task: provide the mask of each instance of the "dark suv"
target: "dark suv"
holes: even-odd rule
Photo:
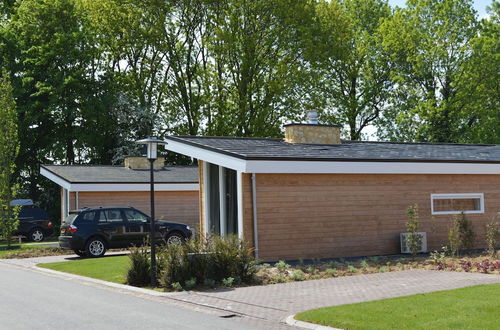
[[[81,256],[100,257],[104,255],[107,249],[112,248],[124,248],[133,245],[141,245],[149,235],[150,229],[150,217],[138,210],[132,207],[98,207],[94,208],[86,208],[76,211],[70,213],[61,226],[59,241],[61,248],[73,250],[77,254]],[[156,221],[156,240],[170,244],[178,244],[192,236],[192,232],[188,225],[184,224],[160,221]]]
[[[18,214],[19,224],[18,229],[12,234],[16,235],[25,236],[29,241],[40,242],[53,233],[53,224],[48,215],[44,210],[33,205],[32,200],[13,200],[10,205],[20,206],[21,208],[19,215]]]

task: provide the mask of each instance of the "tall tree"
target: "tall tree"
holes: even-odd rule
[[[331,1],[321,0],[318,5],[316,11],[316,30],[313,36],[307,36],[306,45],[311,49],[306,53],[312,65],[312,69],[318,78],[314,93],[318,94],[322,102],[324,111],[320,111],[320,118],[327,122],[342,124],[349,127],[349,136],[351,140],[360,140],[364,129],[375,122],[388,105],[388,96],[392,85],[389,74],[389,61],[378,40],[378,29],[383,19],[389,18],[392,12],[386,0],[359,0]]]
[[[467,106],[462,109],[460,116],[464,118],[463,132],[460,136],[459,142],[490,143],[500,144],[500,22],[500,5],[499,1],[493,1],[488,10],[489,16],[481,21],[479,32],[471,41],[472,50],[471,59],[464,64],[464,76],[458,83],[458,92],[461,98],[469,100]]]
[[[281,136],[281,124],[284,119],[291,119],[301,114],[300,104],[302,92],[300,82],[307,72],[301,69],[302,64],[297,36],[297,27],[310,11],[309,1],[278,0],[274,1],[260,0],[232,0],[223,2],[216,2],[212,8],[216,28],[211,40],[211,55],[214,64],[211,91],[214,112],[207,114],[207,134],[246,136]]]
[[[18,225],[17,214],[18,210],[11,206],[10,202],[15,196],[17,189],[14,177],[15,161],[19,148],[17,129],[17,116],[15,107],[15,103],[12,92],[12,88],[5,72],[0,73],[0,169],[0,232],[3,238],[7,240],[7,244],[10,246],[12,233],[16,230]]]
[[[394,64],[392,78],[396,85],[392,101],[394,111],[386,112],[385,117],[380,126],[379,135],[385,138],[407,141],[451,142],[458,140],[466,123],[460,114],[470,101],[459,92],[459,84],[465,73],[464,65],[469,59],[471,55],[470,43],[477,31],[476,15],[471,0],[408,0],[405,8],[398,8],[392,18],[385,20],[380,29],[385,50],[391,53],[391,60]]]

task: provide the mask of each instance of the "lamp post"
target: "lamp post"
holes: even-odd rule
[[[155,225],[155,216],[154,193],[154,162],[157,158],[157,150],[158,144],[163,145],[167,144],[165,141],[157,139],[156,137],[148,137],[148,138],[136,141],[137,144],[147,145],[147,158],[150,163],[150,210],[151,214],[150,229],[151,251],[151,286],[156,288],[156,258],[155,235],[156,228]]]

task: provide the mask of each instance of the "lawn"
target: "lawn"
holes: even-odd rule
[[[386,299],[362,303],[316,309],[297,314],[295,318],[299,320],[345,329],[499,329],[500,303],[500,283],[490,285],[482,285],[453,290],[442,291],[396,298]]]
[[[122,284],[124,284],[126,280],[126,272],[129,265],[129,256],[108,256],[110,257],[92,258],[61,262],[41,264],[37,265],[40,267],[89,277]]]

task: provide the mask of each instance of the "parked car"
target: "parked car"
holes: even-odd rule
[[[53,224],[47,213],[42,209],[35,206],[32,200],[27,199],[15,200],[11,201],[11,205],[22,207],[18,216],[19,222],[18,230],[12,234],[26,237],[29,241],[39,242],[43,241],[48,236],[52,235],[53,231]]]
[[[77,254],[81,256],[100,257],[104,255],[107,249],[112,248],[124,248],[133,245],[141,245],[149,235],[150,229],[150,217],[137,209],[130,207],[97,207],[93,208],[86,208],[76,211],[72,211],[62,224],[59,239],[60,248],[73,250]],[[192,234],[190,227],[184,224],[161,221],[156,221],[155,224],[157,234],[156,239],[167,244],[179,244],[183,241],[190,238]]]

